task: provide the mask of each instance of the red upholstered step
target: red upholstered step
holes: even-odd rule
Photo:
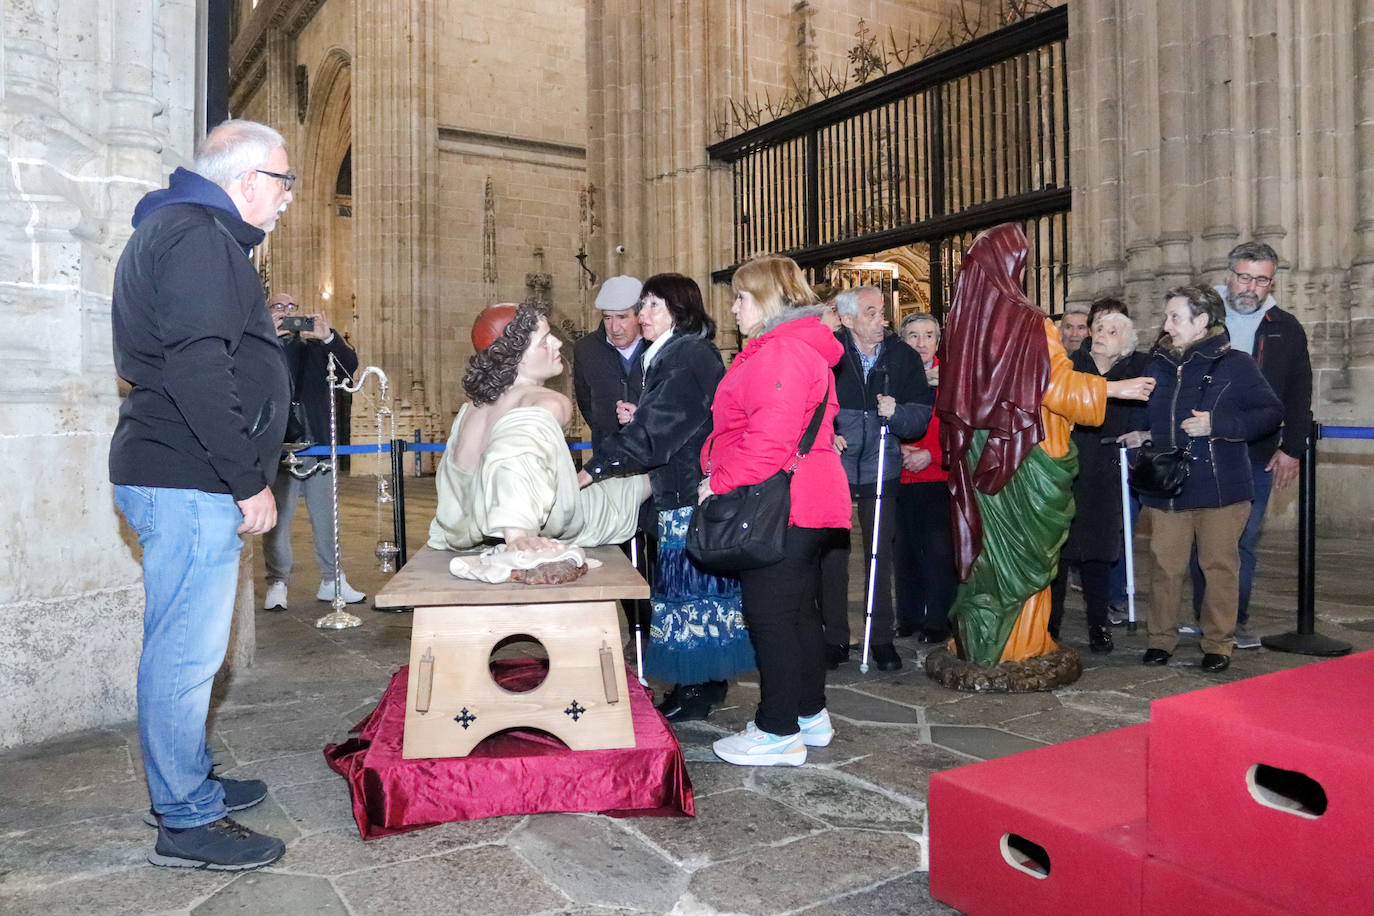
[[[1139,914],[1145,852],[1146,753],[1148,726],[1141,725],[933,774],[929,788],[930,886],[932,896],[968,914],[1064,916],[1077,913]],[[1044,850],[1027,856],[1025,840]]]
[[[1290,914],[1374,913],[1374,651],[1153,701],[1149,750],[1148,820],[1150,854],[1269,901]]]
[[[1289,911],[1208,876],[1198,874],[1167,860],[1150,857],[1145,860],[1142,914],[1149,916],[1221,916],[1288,916]]]

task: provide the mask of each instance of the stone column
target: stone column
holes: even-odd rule
[[[1352,296],[1349,336],[1350,359],[1356,385],[1367,399],[1374,394],[1374,315],[1374,0],[1357,0],[1354,28],[1356,101],[1355,120],[1356,177],[1355,224],[1355,252],[1350,272]]]
[[[1201,214],[1203,218],[1201,234],[1205,249],[1203,270],[1225,268],[1225,255],[1238,240],[1239,230],[1235,224],[1235,133],[1237,129],[1234,100],[1244,95],[1244,88],[1239,86],[1233,61],[1228,5],[1222,3],[1202,4],[1198,10],[1200,43],[1199,48],[1202,87],[1201,96]]]
[[[437,130],[430,44],[433,22],[433,0],[357,0],[355,7],[355,32],[359,46],[354,62],[354,119],[368,129],[355,131],[353,153],[357,298],[360,327],[359,351],[387,371],[397,403],[397,429],[431,428],[440,362],[435,324],[438,303],[433,277]],[[356,415],[361,402],[355,402],[355,429],[371,428],[371,421]]]

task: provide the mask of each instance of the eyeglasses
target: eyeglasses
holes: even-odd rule
[[[283,302],[270,305],[270,309],[275,312],[292,312],[296,311],[298,307],[296,303],[292,302]]]
[[[1272,283],[1274,278],[1272,276],[1254,275],[1239,272],[1232,270],[1233,275],[1241,282],[1253,284],[1254,287],[1261,289],[1269,287]]]
[[[253,169],[253,171],[279,179],[282,183],[285,191],[290,192],[298,177],[293,173],[280,173],[263,169]]]

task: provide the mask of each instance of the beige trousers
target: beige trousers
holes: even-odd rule
[[[1201,647],[1203,652],[1230,656],[1233,646],[1233,635],[1237,620],[1239,595],[1239,538],[1249,517],[1251,502],[1245,501],[1222,507],[1171,511],[1147,507],[1142,511],[1148,515],[1150,527],[1151,590],[1147,621],[1150,647],[1172,653],[1177,645],[1183,587],[1189,576],[1189,560],[1193,545],[1196,540],[1199,563],[1206,578],[1206,591],[1201,613]]]

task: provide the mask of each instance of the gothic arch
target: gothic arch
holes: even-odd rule
[[[352,309],[347,297],[355,287],[350,266],[347,277],[336,275],[340,264],[351,265],[353,244],[350,220],[340,220],[335,194],[338,172],[353,143],[351,57],[343,48],[333,47],[312,76],[306,119],[303,126],[304,154],[300,172],[308,194],[308,249],[298,254],[309,261],[314,292],[328,290],[335,294],[330,310],[333,321],[351,332]]]

